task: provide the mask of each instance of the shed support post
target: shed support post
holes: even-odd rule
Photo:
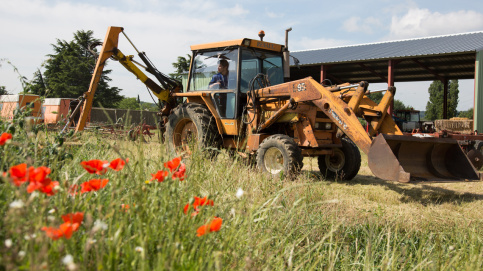
[[[322,84],[325,79],[327,79],[327,67],[328,69],[327,65],[323,65],[323,63],[320,68],[320,83]]]
[[[448,89],[449,81],[446,77],[443,82],[443,119],[448,119]]]
[[[388,65],[388,74],[387,79],[388,77],[388,87],[394,86],[394,74],[395,64],[396,64],[394,60],[389,60]],[[393,101],[391,103],[388,108],[388,112],[390,115],[391,116],[393,115],[394,103],[394,98]]]
[[[476,54],[475,72],[475,76],[474,80],[475,84],[474,93],[474,111],[473,115],[474,125],[473,129],[478,130],[479,134],[483,132],[483,51],[478,51]]]

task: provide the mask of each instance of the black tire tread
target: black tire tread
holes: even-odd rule
[[[268,149],[268,147],[272,142],[276,142],[286,150],[288,158],[288,168],[284,169],[285,173],[289,176],[293,176],[299,173],[303,166],[303,156],[301,150],[291,137],[281,134],[277,134],[266,138],[260,145],[257,154],[256,158],[258,167],[263,171],[266,172],[266,169],[262,166],[264,157],[263,158],[264,151],[259,151],[261,150]]]
[[[198,135],[199,147],[204,148],[219,148],[222,142],[222,138],[218,131],[215,119],[205,105],[193,103],[186,103],[178,105],[169,116],[169,120],[166,126],[166,137],[168,140],[168,146],[173,152],[175,149],[173,143],[173,134],[174,128],[179,120],[186,117],[191,119],[194,123],[198,131]]]
[[[318,163],[319,169],[324,178],[332,180],[338,178],[345,181],[351,180],[357,175],[361,165],[361,157],[360,152],[356,144],[348,138],[344,137],[341,140],[343,145],[342,150],[344,154],[346,160],[343,169],[339,172],[335,172],[328,169],[325,163],[325,156],[318,156]]]

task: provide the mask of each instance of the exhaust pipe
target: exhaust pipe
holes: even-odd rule
[[[285,30],[285,47],[283,52],[284,66],[284,76],[285,82],[288,82],[290,79],[290,53],[288,49],[288,34],[292,29],[291,27]]]
[[[465,154],[456,140],[439,138],[420,138],[409,136],[379,134],[373,141],[368,153],[368,164],[371,170],[378,178],[406,183],[412,181],[416,182],[421,181],[437,182],[446,181],[457,181],[480,180],[480,175]]]

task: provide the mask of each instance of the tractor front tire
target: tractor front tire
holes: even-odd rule
[[[282,173],[288,177],[293,178],[299,173],[303,166],[303,158],[301,149],[298,146],[288,135],[278,134],[266,138],[260,145],[257,154],[257,167],[263,172],[271,174],[272,176],[279,177]]]
[[[322,155],[318,157],[318,163],[319,169],[324,179],[335,180],[350,180],[354,178],[359,171],[361,164],[361,157],[360,152],[357,146],[349,139],[345,137],[341,139],[342,143],[342,148],[334,148],[334,152],[333,155]]]
[[[210,154],[215,155],[218,151],[216,150],[220,147],[222,140],[217,128],[215,119],[206,106],[194,103],[180,104],[170,115],[166,127],[166,139],[168,144],[168,148],[178,154],[191,155],[196,148],[203,151],[207,149]]]

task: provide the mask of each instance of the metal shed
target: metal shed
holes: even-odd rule
[[[28,106],[32,107],[32,111],[31,116],[40,120],[41,116],[41,103],[40,96],[31,94],[22,94],[20,95],[0,95],[0,117],[7,120],[12,120],[14,116],[15,109],[20,108],[24,108]]]
[[[76,99],[64,98],[46,98],[42,106],[42,112],[44,123],[48,124],[52,124],[56,123],[62,119],[66,119],[69,113],[71,100],[72,101]]]
[[[447,103],[448,81],[452,79],[475,79],[474,118],[474,130],[483,131],[483,31],[467,33],[412,39],[321,49],[295,51],[290,53],[300,61],[298,69],[291,59],[291,80],[298,79],[310,76],[321,82],[325,79],[329,79],[334,83],[366,81],[370,83],[387,83],[393,87],[394,82],[427,81],[438,80],[442,81],[445,87],[445,104]],[[446,105],[443,111],[444,116],[447,116]]]

